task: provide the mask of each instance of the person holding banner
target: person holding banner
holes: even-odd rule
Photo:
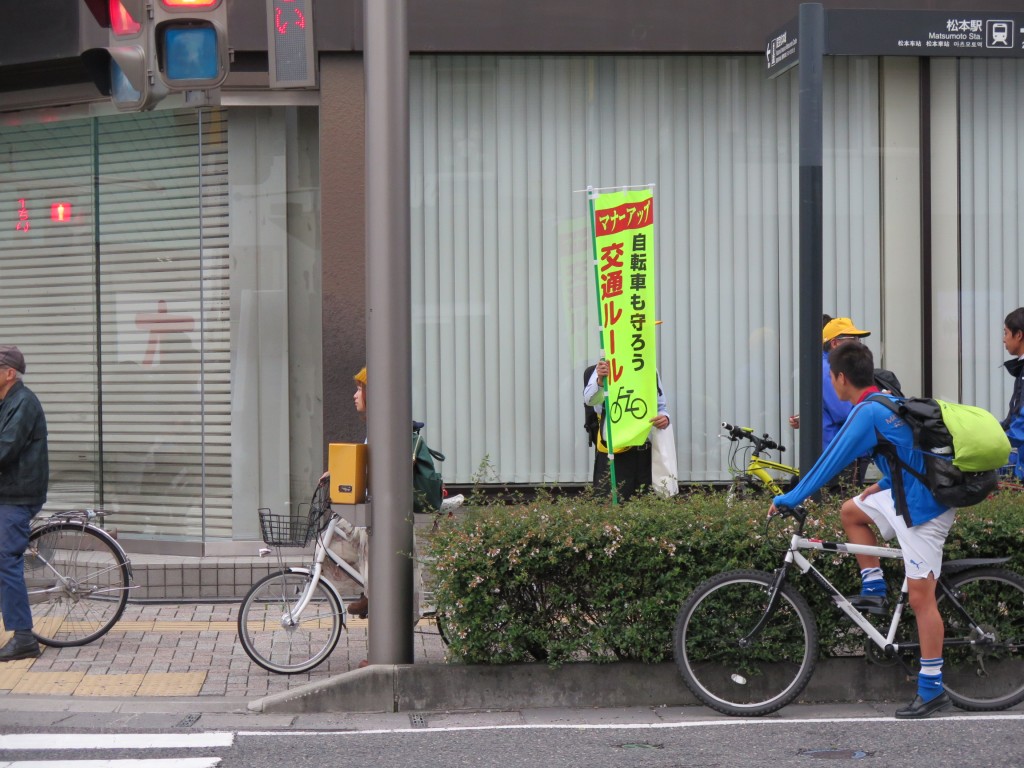
[[[595,293],[600,332],[601,357],[584,388],[584,403],[600,414],[597,449],[607,455],[607,482],[604,473],[596,471],[595,490],[610,493],[614,505],[653,485],[651,429],[665,430],[670,424],[665,398],[656,366],[655,245],[653,184],[637,188],[588,188],[594,255]],[[676,483],[674,467],[670,467],[671,483]]]
[[[594,489],[597,494],[610,494],[610,481],[607,458],[606,430],[607,426],[604,416],[605,378],[609,375],[610,367],[607,360],[603,359],[596,364],[583,392],[584,404],[593,407],[599,419],[599,429],[595,452]],[[626,501],[638,493],[651,488],[652,484],[651,443],[649,439],[642,444],[615,451],[616,481],[619,501]],[[667,410],[667,402],[659,373],[657,377],[657,415],[649,420],[652,427],[663,430],[669,426],[670,420]]]

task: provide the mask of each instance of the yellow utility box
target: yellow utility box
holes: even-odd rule
[[[330,496],[333,503],[346,504],[360,504],[365,501],[367,469],[367,444],[329,443],[328,466],[331,490]]]

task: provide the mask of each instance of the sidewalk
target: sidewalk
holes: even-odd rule
[[[114,697],[197,697],[204,700],[220,697],[249,700],[298,688],[356,669],[367,656],[368,621],[351,617],[334,653],[312,672],[288,676],[271,673],[251,662],[238,641],[236,623],[239,604],[129,604],[122,618],[108,634],[90,645],[74,648],[46,648],[39,658],[0,664],[0,710],[9,708],[4,699],[26,695],[43,697],[60,696],[84,701]],[[415,659],[417,663],[444,662],[446,650],[434,625],[419,622],[415,637]],[[8,633],[1,633],[0,642],[6,642]]]
[[[567,664],[556,669],[540,663],[496,666],[445,664],[445,648],[434,625],[418,626],[414,640],[415,665],[358,667],[367,652],[368,620],[351,619],[332,656],[314,671],[290,676],[269,673],[251,662],[236,638],[237,604],[134,604],[105,637],[80,648],[45,648],[40,658],[0,664],[0,731],[21,726],[158,728],[211,727],[248,728],[372,727],[410,722],[417,728],[429,712],[432,724],[459,720],[459,712],[518,722],[530,719],[529,711],[573,719],[616,717],[615,712],[630,710],[629,718],[660,718],[667,707],[684,718],[718,718],[712,711],[695,703],[672,663]],[[913,689],[898,667],[879,667],[859,658],[822,660],[803,697],[821,712],[834,706],[861,713],[890,713]]]

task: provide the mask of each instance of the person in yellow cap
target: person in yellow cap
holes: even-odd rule
[[[822,390],[822,451],[832,442],[852,409],[852,404],[839,400],[832,385],[829,362],[829,352],[848,341],[869,336],[871,332],[857,328],[850,317],[832,318],[825,314],[822,334],[823,349],[822,364],[823,381]],[[789,422],[792,428],[799,429],[799,413],[790,417]]]
[[[355,526],[342,517],[337,529],[338,534],[331,544],[331,550],[358,569],[364,576],[364,590],[357,599],[346,606],[350,615],[366,618],[368,611],[368,564],[369,556],[367,528]],[[356,411],[366,419],[366,405],[367,369],[364,367],[352,377],[356,384],[353,400]],[[326,574],[334,581],[340,581],[347,575],[327,559],[324,566]],[[329,474],[325,472],[321,480]],[[360,666],[366,666],[364,661]]]

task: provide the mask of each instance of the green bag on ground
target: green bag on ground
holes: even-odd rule
[[[421,513],[438,512],[441,508],[443,496],[443,485],[442,476],[435,466],[435,461],[445,461],[445,455],[428,447],[422,436],[419,428],[414,428],[413,435],[413,452],[412,456],[413,468],[414,512]]]

